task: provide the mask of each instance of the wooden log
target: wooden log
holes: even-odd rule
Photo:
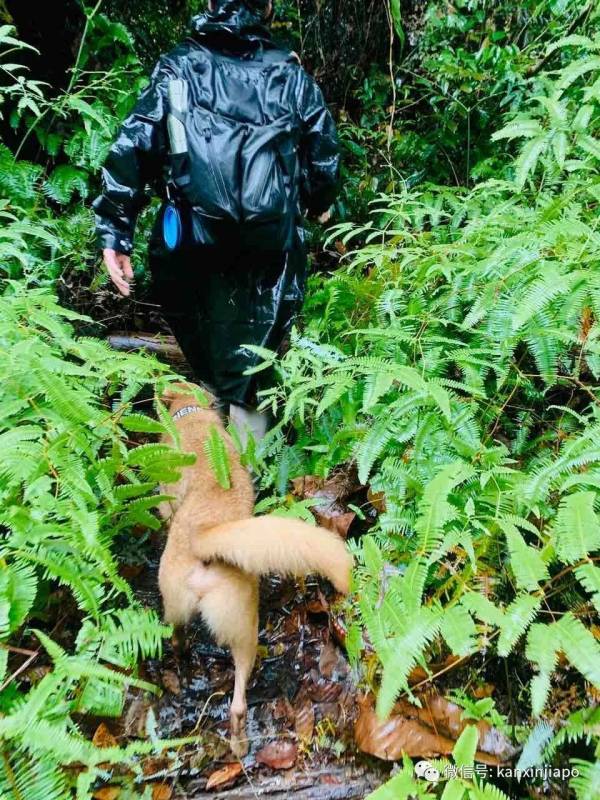
[[[121,351],[130,351],[142,350],[155,355],[161,360],[169,364],[175,372],[182,374],[187,377],[191,377],[192,373],[185,357],[174,337],[169,335],[140,332],[117,331],[107,335],[107,340],[114,349]]]
[[[279,773],[258,778],[251,777],[242,785],[219,792],[194,791],[193,784],[186,786],[188,800],[255,800],[263,797],[272,800],[286,800],[291,797],[295,800],[361,800],[383,783],[388,777],[384,771],[369,771],[362,767],[344,766],[337,767],[326,763],[321,768],[305,771],[294,771],[290,773]]]

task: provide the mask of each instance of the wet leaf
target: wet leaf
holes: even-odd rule
[[[355,728],[355,741],[362,751],[386,760],[398,760],[403,753],[411,757],[434,757],[451,754],[456,742],[466,727],[473,723],[462,719],[462,709],[442,696],[422,696],[423,708],[418,708],[405,701],[398,702],[388,720],[382,721],[376,716],[372,697],[363,698],[360,702],[360,713]],[[514,755],[515,749],[506,736],[486,722],[480,721],[475,726],[477,733],[477,747],[476,760],[490,764],[504,763]]]
[[[289,769],[295,764],[298,753],[298,748],[296,744],[290,741],[277,741],[269,744],[264,747],[257,753],[256,758],[257,763],[263,764],[273,769]]]
[[[239,762],[233,762],[214,772],[209,777],[206,786],[206,790],[208,791],[219,788],[224,788],[232,785],[243,771],[243,765]]]
[[[152,787],[152,800],[171,800],[173,793],[172,787],[164,783],[156,784]]]
[[[385,513],[387,509],[385,495],[383,492],[374,492],[369,488],[367,495],[367,498],[375,510],[379,513]]]
[[[95,731],[92,741],[95,746],[99,748],[115,747],[119,746],[117,740],[106,725],[107,724],[101,723]]]
[[[146,718],[152,703],[145,699],[143,693],[137,693],[134,697],[127,709],[123,724],[123,734],[127,737],[132,737],[146,738]]]
[[[319,669],[322,676],[331,680],[336,681],[342,680],[348,675],[350,668],[348,663],[341,652],[332,642],[328,642],[322,649],[319,661]]]
[[[342,683],[332,681],[324,677],[316,670],[311,670],[309,680],[306,685],[307,692],[311,700],[318,703],[330,703],[336,701],[342,693],[343,687]]]
[[[162,684],[164,688],[172,694],[179,695],[181,691],[180,683],[178,675],[174,671],[170,670],[165,670],[162,674]]]
[[[335,503],[325,511],[315,510],[314,514],[317,521],[322,527],[336,533],[344,539],[347,537],[349,530],[356,517],[356,512],[346,512],[341,510]]]
[[[452,751],[455,741],[433,732],[416,719],[410,719],[393,713],[388,720],[381,722],[375,713],[372,701],[367,701],[361,705],[361,711],[355,727],[355,740],[360,750],[383,760],[394,761],[401,759],[403,754],[413,757],[436,757],[442,755],[449,755]]]
[[[299,704],[296,709],[295,729],[296,733],[301,741],[310,741],[313,735],[315,720],[315,714],[312,702],[309,697],[305,697]]]
[[[352,471],[340,470],[326,480],[313,476],[303,476],[292,481],[294,494],[302,499],[314,499],[318,501],[312,510],[318,523],[327,529],[337,533],[343,538],[347,536],[350,526],[356,517],[356,513],[348,508],[347,503],[351,495],[361,487]]]
[[[117,800],[121,792],[121,787],[115,786],[108,786],[99,789],[92,794],[94,800]]]

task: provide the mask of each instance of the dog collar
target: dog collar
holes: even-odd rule
[[[199,406],[195,405],[196,406],[186,406],[178,410],[172,417],[173,420],[176,421],[190,414],[201,411],[203,409]]]

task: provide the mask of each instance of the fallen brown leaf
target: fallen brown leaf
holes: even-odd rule
[[[208,791],[218,788],[223,788],[231,786],[242,772],[244,768],[240,762],[233,762],[212,773],[209,777],[205,788]]]
[[[290,741],[275,741],[262,748],[256,755],[256,761],[273,769],[289,769],[295,764],[298,753],[298,748],[296,744]]]
[[[127,737],[133,737],[146,738],[146,718],[151,704],[140,691],[133,698],[126,711],[123,723],[123,734]]]
[[[367,499],[378,513],[385,513],[387,509],[385,495],[383,492],[374,492],[369,488],[367,495]]]
[[[312,739],[315,721],[315,714],[313,704],[308,696],[301,700],[296,708],[295,731],[301,741],[309,741]]]
[[[375,714],[373,698],[369,695],[359,701],[360,713],[355,726],[355,739],[359,748],[364,752],[382,759],[394,761],[400,759],[403,753],[411,757],[434,757],[448,755],[452,752],[456,741],[466,726],[474,723],[461,719],[462,709],[441,696],[422,696],[423,705],[421,709],[402,700],[397,703],[391,716],[383,722]],[[514,755],[515,749],[507,738],[502,733],[485,722],[479,721],[476,725],[479,735],[477,760],[489,764],[503,763]]]
[[[121,787],[111,786],[106,786],[108,787],[103,787],[95,791],[92,796],[93,796],[94,800],[117,800],[121,792]]]
[[[293,480],[293,491],[296,496],[303,499],[314,498],[317,502],[313,509],[313,513],[318,523],[325,528],[337,533],[343,538],[347,537],[350,526],[356,517],[355,512],[348,510],[347,501],[360,486],[355,476],[351,470],[339,470],[326,480],[313,476],[304,476]]]
[[[134,565],[122,564],[119,568],[119,573],[124,579],[131,580],[139,576],[142,572],[144,568],[144,565]]]
[[[356,512],[346,512],[342,511],[334,504],[324,511],[315,509],[314,514],[317,522],[324,528],[338,534],[341,537],[345,539],[347,536],[350,528],[356,517]]]
[[[308,681],[306,684],[306,688],[308,695],[313,702],[320,703],[329,703],[334,702],[341,696],[343,689],[343,684],[339,682],[335,682],[323,676],[315,669],[310,672]]]
[[[170,693],[175,695],[179,695],[181,691],[179,678],[175,672],[171,670],[165,670],[162,674],[162,684]]]
[[[340,651],[332,642],[328,642],[322,648],[319,660],[319,670],[322,676],[334,681],[338,681],[346,677],[350,670],[349,664]]]
[[[152,788],[152,800],[171,800],[173,793],[172,787],[164,783],[155,784]]]
[[[92,741],[95,746],[101,748],[115,747],[118,746],[117,740],[105,724],[106,723],[101,723],[95,731]]]

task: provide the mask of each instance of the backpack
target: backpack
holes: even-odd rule
[[[252,62],[233,59],[202,46],[201,57],[205,62],[204,71],[225,91],[216,107],[201,99],[190,100],[187,112],[170,110],[184,126],[188,151],[170,155],[170,183],[189,210],[189,236],[194,244],[239,246],[262,250],[284,251],[293,249],[299,212],[298,184],[300,171],[298,153],[300,127],[294,110],[277,103],[269,105],[259,100],[266,97],[274,75],[281,83],[287,79],[285,66],[293,57],[278,50],[261,50]],[[249,120],[248,108],[255,113],[255,119]],[[259,99],[243,105],[249,96]],[[195,94],[190,86],[190,99]]]

